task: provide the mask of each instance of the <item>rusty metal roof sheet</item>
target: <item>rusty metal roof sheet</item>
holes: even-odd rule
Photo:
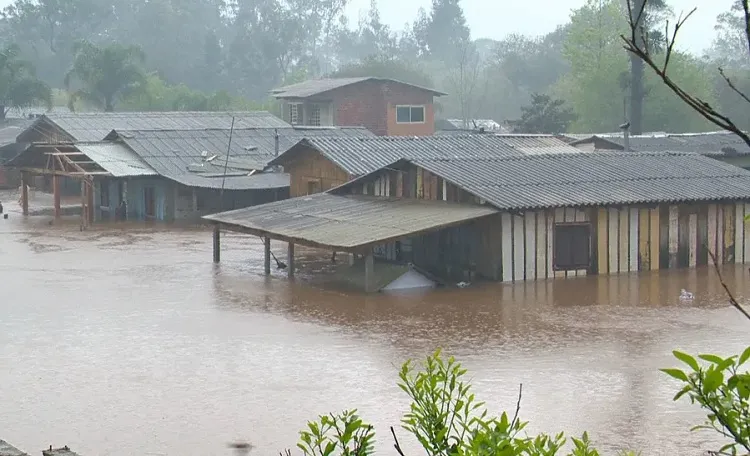
[[[404,158],[424,159],[472,157],[484,158],[517,157],[540,153],[557,154],[586,154],[587,152],[569,145],[551,135],[462,134],[464,135],[444,135],[409,137],[382,137],[384,136],[334,138],[330,137],[308,138],[291,148],[268,164],[281,164],[308,146],[315,149],[349,174],[357,176],[367,174]]]
[[[581,154],[533,155],[521,157],[497,158],[422,159],[412,162],[483,199],[497,208],[506,210],[574,206],[704,201],[750,199],[750,172],[734,166],[696,154],[625,152],[601,152],[594,154]]]
[[[387,78],[367,77],[352,77],[350,78],[329,78],[310,80],[274,89],[271,92],[275,98],[305,98],[321,94],[347,86],[367,81],[374,81],[387,82],[405,85],[421,90],[430,92],[438,96],[447,95],[434,89]]]
[[[142,176],[151,176],[159,174],[134,152],[123,144],[110,142],[97,142],[95,143],[79,143],[75,145],[77,149],[115,177]]]
[[[281,239],[315,247],[353,249],[407,236],[415,233],[427,231],[493,214],[498,211],[490,206],[470,205],[443,202],[408,199],[392,199],[351,195],[343,196],[321,193],[207,216],[203,219],[224,225],[228,228],[247,231],[254,234],[275,236]]]
[[[229,130],[234,116],[236,129],[251,128],[290,128],[292,126],[267,111],[233,112],[202,112],[180,111],[178,112],[116,112],[54,113],[46,114],[37,120],[30,128],[45,132],[49,130],[44,127],[45,122],[55,125],[68,134],[73,141],[101,141],[113,130],[191,130],[224,129]],[[53,137],[49,140],[58,141],[63,139]]]

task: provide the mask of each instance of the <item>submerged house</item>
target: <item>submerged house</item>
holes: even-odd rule
[[[289,178],[287,174],[266,169],[268,161],[274,158],[282,148],[289,147],[304,137],[319,135],[373,135],[364,129],[312,128],[295,128],[268,113],[89,113],[42,117],[20,137],[28,145],[24,151],[8,163],[28,177],[33,174],[49,176],[55,197],[55,213],[59,215],[61,179],[75,182],[80,187],[84,219],[88,222],[126,217],[130,219],[168,221],[194,219],[217,210],[238,208],[288,198]],[[28,201],[23,212],[28,213]]]
[[[670,133],[651,133],[640,135],[629,135],[627,142],[627,148],[624,134],[618,133],[587,135],[577,135],[577,138],[571,138],[570,144],[583,150],[623,150],[661,152],[689,152],[703,155],[750,170],[750,147],[743,140],[733,133],[725,131],[714,131],[716,132],[674,134]]]
[[[555,153],[586,153],[550,135],[506,135],[465,133],[460,135],[445,135],[414,137],[311,137],[299,142],[268,163],[273,166],[279,166],[290,175],[290,195],[294,197],[322,192],[343,184],[355,178],[374,171],[402,158],[451,158],[461,156],[493,157],[518,154]]]
[[[215,225],[215,240],[221,230],[233,230],[265,237],[267,253],[272,238],[289,244],[290,274],[294,274],[294,248],[296,244],[356,254],[364,258],[365,290],[376,291],[374,279],[379,264],[410,263],[432,274],[457,281],[480,279],[511,282],[688,267],[708,264],[711,251],[719,264],[750,262],[750,229],[746,229],[744,216],[750,213],[750,172],[700,155],[633,152],[602,152],[598,154],[518,154],[499,157],[424,158],[399,160],[329,191],[204,217]]]
[[[352,78],[334,78],[311,80],[275,89],[271,93],[281,104],[282,118],[293,125],[322,126],[362,126],[379,136],[420,136],[431,135],[435,132],[434,107],[434,98],[446,95],[437,90],[391,79],[374,77],[354,77]]]

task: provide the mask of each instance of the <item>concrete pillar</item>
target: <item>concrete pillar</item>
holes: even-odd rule
[[[266,275],[270,275],[271,269],[271,239],[268,237],[264,237],[264,270]]]
[[[368,252],[367,256],[365,258],[365,291],[369,293],[374,291],[374,257],[372,252]]]
[[[22,212],[25,216],[29,215],[29,197],[28,190],[30,179],[30,175],[26,172],[22,172],[21,195],[21,200]]]
[[[56,175],[52,175],[52,182],[54,202],[54,217],[58,220],[61,216],[61,205],[60,182],[60,176]]]
[[[294,275],[295,264],[294,251],[294,247],[295,247],[294,243],[290,242],[288,244],[288,277],[293,279]]]
[[[214,225],[213,234],[213,263],[220,263],[220,252],[221,248],[220,243],[220,226],[218,225]]]

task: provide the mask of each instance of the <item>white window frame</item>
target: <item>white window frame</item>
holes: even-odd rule
[[[396,124],[424,124],[426,121],[426,105],[396,105]],[[399,108],[409,108],[410,116],[410,120],[407,122],[400,122],[398,119],[398,112]],[[423,113],[421,121],[412,121],[411,118],[412,114],[411,110],[415,108],[421,108]]]
[[[288,103],[289,115],[289,123],[292,125],[301,125],[303,120],[302,116],[303,110],[303,103]]]
[[[307,124],[310,126],[322,126],[322,112],[321,105],[316,103],[310,104],[310,111]],[[316,112],[317,114],[317,123],[314,123],[315,117]]]

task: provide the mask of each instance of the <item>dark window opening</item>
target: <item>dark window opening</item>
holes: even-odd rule
[[[318,193],[322,192],[321,187],[321,183],[316,180],[312,180],[307,182],[307,194],[310,195]]]
[[[105,181],[100,183],[100,207],[110,207],[110,193],[109,182]]]
[[[566,223],[564,224],[556,224],[554,228],[554,269],[559,271],[572,270],[588,269],[591,261],[591,225],[587,223],[583,224]]]

